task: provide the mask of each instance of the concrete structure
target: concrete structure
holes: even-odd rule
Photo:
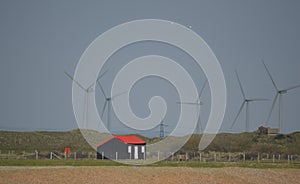
[[[123,159],[145,159],[146,157],[146,142],[136,136],[114,136],[109,139],[101,143],[97,146],[97,159],[110,159],[114,160]]]
[[[279,128],[272,128],[268,127],[267,130],[268,128],[268,136],[275,136],[279,134]]]
[[[257,131],[259,133],[263,135],[274,136],[278,135],[279,133],[279,128],[273,128],[260,126]]]

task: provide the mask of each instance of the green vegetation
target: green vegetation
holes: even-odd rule
[[[78,129],[73,131],[63,132],[48,132],[44,131],[32,132],[20,132],[0,131],[0,143],[1,141],[0,149],[2,153],[9,150],[14,150],[15,152],[19,152],[23,151],[32,152],[36,149],[42,152],[57,151],[63,151],[65,147],[69,147],[73,150],[90,151],[94,151],[85,140]]]
[[[44,159],[42,160],[0,160],[0,166],[120,166],[125,165],[120,163],[108,160],[89,160],[85,159],[81,160],[48,160]]]
[[[280,134],[276,136],[270,137],[266,135],[261,135],[255,132],[249,133],[240,133],[236,134],[226,133],[222,133],[218,134],[210,145],[203,151],[212,152],[223,152],[240,153],[242,152],[251,153],[282,154],[289,155],[300,155],[300,132],[297,132],[285,135]],[[65,147],[70,147],[72,151],[94,152],[94,150],[86,141],[78,129],[66,132],[48,132],[44,131],[34,132],[20,132],[0,131],[0,149],[2,153],[6,153],[10,150],[14,150],[15,153],[20,153],[24,151],[33,153],[35,149],[39,150],[41,152],[47,152],[54,151],[63,152]],[[180,151],[183,152],[194,152],[198,150],[198,145],[201,135],[192,135],[190,139]],[[158,142],[161,139],[155,138],[152,139],[138,135],[140,137],[148,143]],[[107,134],[101,134],[96,132],[92,132],[103,137],[107,136]],[[176,142],[180,137],[174,138]],[[95,144],[98,144],[97,140]]]
[[[150,165],[146,165],[149,167],[182,167],[205,168],[212,168],[233,167],[237,167],[256,168],[260,169],[273,168],[293,168],[300,169],[300,164],[282,164],[262,163],[248,162],[244,163],[224,162],[218,162],[216,163],[212,162],[208,163],[198,162],[175,162],[165,161],[161,161]],[[131,167],[131,165],[128,165],[108,160],[47,160],[0,160],[0,166],[126,166]],[[143,167],[143,165],[139,166],[132,166],[134,167]]]
[[[218,134],[210,145],[203,151],[226,152],[242,152],[255,153],[255,152],[271,154],[283,154],[290,155],[294,154],[295,155],[300,154],[300,132],[291,133],[286,135],[280,134],[276,136],[261,135],[255,132],[249,133],[237,133],[239,134],[222,133]],[[202,135],[193,135],[189,141],[185,145],[182,150],[185,151],[197,151],[199,141]]]

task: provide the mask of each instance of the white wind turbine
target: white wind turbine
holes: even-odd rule
[[[232,129],[236,122],[241,112],[245,105],[246,105],[246,120],[245,129],[247,133],[249,130],[249,107],[251,102],[262,101],[267,101],[267,99],[251,98],[253,99],[247,98],[246,99],[245,93],[240,80],[238,74],[236,70],[235,71],[236,77],[237,77],[240,89],[242,93],[243,99],[242,105],[241,105],[239,110],[230,128],[231,129]]]
[[[195,105],[197,108],[198,115],[197,113],[198,121],[196,126],[196,130],[195,133],[198,134],[199,134],[202,128],[201,125],[201,113],[200,106],[204,104],[200,101],[200,100],[205,87],[207,83],[207,79],[206,79],[201,89],[198,97],[195,102],[177,102],[177,104],[188,105]]]
[[[100,88],[101,91],[105,98],[105,102],[101,113],[101,117],[102,119],[106,108],[107,110],[107,128],[109,132],[111,128],[111,121],[110,123],[111,116],[110,118],[111,112],[112,100],[117,97],[121,95],[126,93],[127,91],[119,93],[113,96],[107,96],[104,91],[103,86],[102,88],[101,84],[99,80],[97,80],[97,83]],[[103,73],[101,77],[104,75]]]
[[[267,124],[270,118],[272,113],[275,106],[276,101],[277,101],[279,95],[278,113],[278,124],[279,132],[281,131],[282,125],[282,111],[283,95],[287,93],[289,91],[300,87],[300,85],[293,86],[285,89],[279,89],[276,84],[272,77],[270,72],[263,60],[262,61],[262,62],[269,76],[276,91],[276,94],[272,104],[271,109],[268,116],[266,123]]]
[[[83,124],[85,128],[88,126],[89,109],[89,100],[90,94],[94,92],[94,91],[93,87],[95,83],[93,83],[86,88],[82,84],[77,81],[69,74],[65,71],[64,70],[65,75],[73,81],[79,87],[85,92],[84,100],[83,115]],[[97,78],[97,83],[99,79],[108,71],[107,69],[104,73]]]

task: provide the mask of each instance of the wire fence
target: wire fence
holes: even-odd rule
[[[264,163],[281,163],[296,164],[300,164],[300,155],[277,154],[257,153],[235,153],[213,152],[192,152],[170,153],[162,152],[156,151],[158,152],[146,152],[146,159],[153,160],[159,160],[163,159],[167,161],[180,162],[236,162],[245,163],[249,162]],[[86,159],[97,160],[97,152],[92,152],[78,151],[67,154],[60,152],[56,151],[46,152],[25,152],[27,151],[19,152],[15,152],[14,150],[4,151],[0,152],[0,160],[8,159],[15,160],[19,160],[50,159],[71,159],[75,160]],[[106,159],[105,157],[99,159]]]

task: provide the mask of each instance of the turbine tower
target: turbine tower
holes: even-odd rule
[[[270,118],[272,113],[275,106],[275,104],[279,96],[278,113],[278,124],[279,132],[281,131],[282,125],[282,113],[283,95],[285,94],[289,91],[300,87],[300,85],[293,86],[285,89],[279,89],[276,84],[274,80],[271,75],[271,74],[264,61],[262,59],[262,62],[269,76],[276,91],[276,94],[273,101],[270,112],[269,113],[267,120],[265,124],[267,125],[268,122]]]
[[[235,69],[235,72],[238,82],[243,98],[243,101],[237,114],[230,128],[231,129],[232,129],[236,122],[239,116],[245,105],[246,105],[246,116],[245,131],[248,132],[249,130],[249,110],[250,104],[251,102],[262,101],[267,101],[267,99],[251,98],[253,99],[247,98],[246,97],[244,90],[242,86],[242,84],[239,78],[237,71]]]
[[[195,102],[177,102],[177,104],[190,105],[195,105],[197,108],[198,115],[197,113],[198,121],[196,126],[196,130],[195,132],[196,134],[200,134],[201,128],[202,130],[201,123],[201,112],[200,105],[204,105],[203,104],[200,100],[205,87],[207,83],[207,79],[206,79],[201,89],[198,97]]]

